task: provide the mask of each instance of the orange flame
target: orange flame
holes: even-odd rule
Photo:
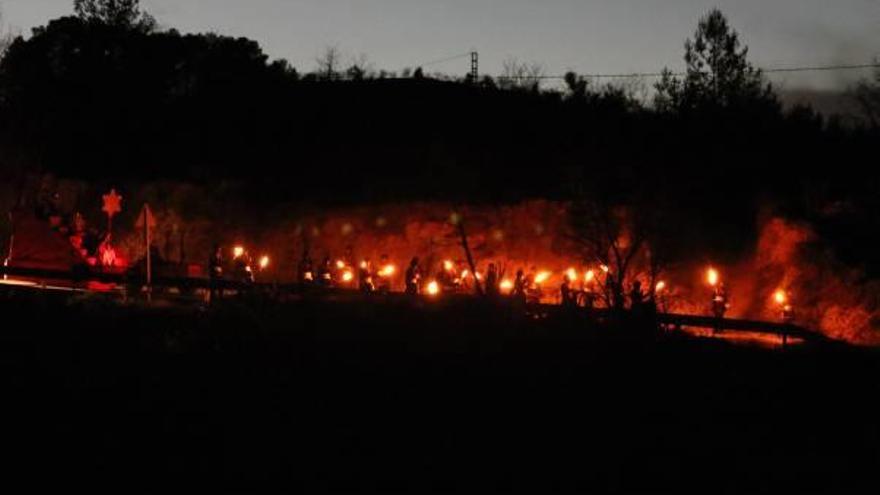
[[[350,282],[354,279],[354,275],[353,274],[350,270],[347,270],[343,272],[342,277],[343,282],[347,282],[346,283]]]
[[[259,262],[259,266],[261,270],[265,270],[269,266],[270,262],[270,257],[265,255],[260,258]]]
[[[435,281],[431,281],[431,282],[427,284],[426,289],[427,294],[433,296],[439,295],[440,291],[440,287],[438,283]]]
[[[575,268],[569,268],[566,273],[567,276],[569,280],[573,281],[577,279],[578,278],[578,274]]]
[[[787,296],[784,290],[780,289],[774,293],[774,299],[776,303],[780,305],[784,305],[787,301]]]
[[[511,291],[513,289],[514,285],[513,281],[509,279],[505,279],[499,285],[501,290],[507,292]]]
[[[393,276],[396,271],[396,267],[392,264],[388,264],[383,267],[379,273],[380,276],[385,277],[389,277]]]
[[[535,282],[536,284],[540,284],[548,280],[552,274],[551,272],[547,271],[543,271],[539,273],[538,273],[535,278]]]
[[[708,284],[714,287],[719,283],[720,277],[719,273],[715,268],[710,268],[707,270],[706,279]]]
[[[240,257],[244,255],[245,250],[244,247],[240,246],[235,246],[233,249],[233,255],[234,259],[240,258]]]

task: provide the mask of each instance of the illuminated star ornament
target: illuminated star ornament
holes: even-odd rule
[[[121,212],[121,202],[123,198],[114,189],[110,189],[112,190],[107,194],[103,195],[103,206],[102,210],[111,218],[117,213]]]

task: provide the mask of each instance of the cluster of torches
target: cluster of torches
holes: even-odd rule
[[[245,248],[239,245],[234,247],[232,251],[234,260],[243,260],[247,252]],[[267,255],[261,255],[257,261],[257,265],[260,271],[264,271],[269,267],[270,263],[270,257]],[[248,264],[247,268],[251,269],[250,265]]]
[[[782,288],[774,290],[772,297],[772,303],[774,303],[780,312],[782,321],[790,324],[794,319],[794,308],[792,304],[789,292]],[[720,303],[724,305],[722,312],[728,307],[727,296],[724,291],[721,279],[721,275],[717,269],[711,267],[706,270],[706,280],[708,284],[713,290],[713,303]]]
[[[586,269],[582,275],[573,266],[562,273],[570,283],[582,280],[585,287],[591,286],[597,282],[597,273],[601,272],[607,278],[610,274],[610,268],[602,263],[598,270]],[[788,291],[780,288],[773,293],[772,302],[779,308],[783,321],[790,322],[793,318],[793,309]],[[724,298],[722,302],[727,308],[726,295],[723,291],[720,271],[710,266],[706,271],[706,283],[713,289],[713,301]],[[453,276],[453,281],[456,286],[464,285],[471,275],[470,269],[457,270],[453,260],[444,260],[442,269]],[[351,285],[356,281],[356,275],[352,266],[340,259],[335,262],[339,282],[344,285]],[[437,279],[430,279],[422,285],[422,293],[434,297],[439,296],[444,291]],[[376,275],[389,284],[397,272],[397,267],[392,262],[379,267]],[[553,271],[543,270],[535,273],[531,282],[539,288],[553,277]],[[497,283],[502,294],[509,294],[515,289],[515,281],[510,278],[504,278]],[[269,255],[262,255],[257,260],[257,267],[261,272],[269,268],[271,261]],[[654,295],[661,295],[667,291],[668,285],[666,281],[660,280],[654,284]],[[233,251],[233,260],[243,259],[248,251],[242,246],[234,246]],[[478,281],[482,281],[484,277],[479,271],[472,276]],[[361,269],[368,270],[368,263],[365,259],[360,264]],[[306,275],[311,280],[314,276],[310,273]]]

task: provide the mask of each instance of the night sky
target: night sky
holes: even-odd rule
[[[655,72],[665,66],[681,69],[682,43],[693,31],[700,16],[715,5],[721,7],[751,49],[751,61],[763,67],[867,63],[880,54],[880,0],[542,0],[247,0],[143,0],[142,5],[158,19],[161,25],[187,32],[211,31],[257,39],[272,58],[286,58],[301,71],[313,69],[315,57],[328,45],[336,45],[351,58],[364,54],[376,69],[399,70],[476,49],[481,53],[482,73],[499,74],[503,60],[509,57],[542,63],[548,74],[558,74],[570,69],[583,73]],[[2,0],[5,22],[11,30],[28,34],[31,28],[72,11],[72,0]],[[867,70],[843,72],[773,75],[773,80],[787,88],[839,89],[867,74]],[[469,61],[463,58],[425,68],[431,72],[467,73]]]

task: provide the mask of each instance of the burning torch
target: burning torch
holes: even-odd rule
[[[432,281],[427,284],[426,289],[426,293],[430,296],[435,297],[433,296],[438,296],[440,293],[440,287],[437,281]]]
[[[794,320],[794,312],[792,304],[790,302],[790,298],[786,290],[780,289],[774,293],[774,300],[779,308],[782,320],[785,324],[791,324]]]
[[[712,298],[712,309],[713,315],[717,318],[723,318],[729,306],[724,285],[721,281],[720,273],[715,268],[711,267],[706,271],[706,280],[708,284],[712,289],[713,293]]]

